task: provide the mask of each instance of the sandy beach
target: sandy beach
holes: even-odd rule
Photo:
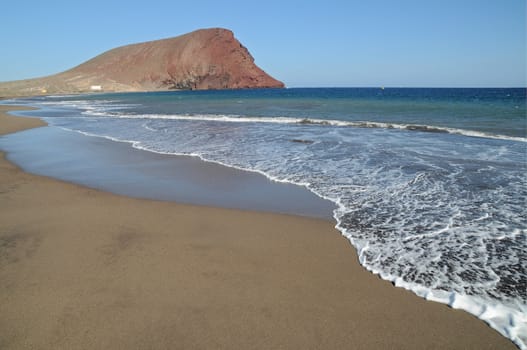
[[[360,266],[353,247],[334,227],[333,221],[294,216],[197,206],[125,197],[26,173],[6,160],[3,152],[0,158],[0,349],[515,349],[514,344],[473,316],[438,303],[428,302],[373,275]],[[9,116],[5,113],[14,107],[0,106],[0,135],[45,125],[41,120]]]

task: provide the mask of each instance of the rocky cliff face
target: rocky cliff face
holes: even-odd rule
[[[271,77],[255,65],[253,58],[246,48],[236,39],[230,30],[218,28],[195,31],[178,37],[124,46],[106,52],[70,70],[48,77],[0,84],[0,95],[14,95],[16,91],[23,95],[41,93],[68,93],[94,90],[113,91],[131,91],[185,89],[223,89],[284,87],[283,83]]]

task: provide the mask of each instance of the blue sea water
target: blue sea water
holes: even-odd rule
[[[337,227],[358,251],[361,264],[371,271],[428,299],[442,302],[469,312],[484,320],[523,349],[527,348],[527,144],[526,89],[441,89],[313,88],[307,89],[189,91],[37,97],[15,102],[43,108],[37,113],[53,126],[113,140],[130,142],[134,147],[157,153],[192,155],[232,167],[259,172],[274,180],[301,185],[338,206],[334,213]]]

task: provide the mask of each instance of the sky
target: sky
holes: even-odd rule
[[[285,0],[245,1],[172,0],[124,1],[100,0],[83,1],[41,0],[5,1],[1,6],[2,18],[0,25],[0,81],[24,79],[54,74],[73,67],[109,49],[128,44],[176,36],[201,28],[223,27],[232,30],[239,41],[247,47],[261,68],[290,87],[370,87],[526,87],[526,0],[405,0],[289,1]]]

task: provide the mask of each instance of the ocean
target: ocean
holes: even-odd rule
[[[36,97],[5,101],[42,108],[36,113],[53,127],[116,141],[128,142],[132,147],[156,153],[195,156],[207,161],[262,174],[275,181],[296,184],[337,205],[333,215],[338,229],[356,248],[361,264],[370,271],[429,300],[437,301],[470,312],[513,341],[522,349],[527,349],[527,139],[526,89],[324,88],[290,88],[284,89],[155,92]]]

